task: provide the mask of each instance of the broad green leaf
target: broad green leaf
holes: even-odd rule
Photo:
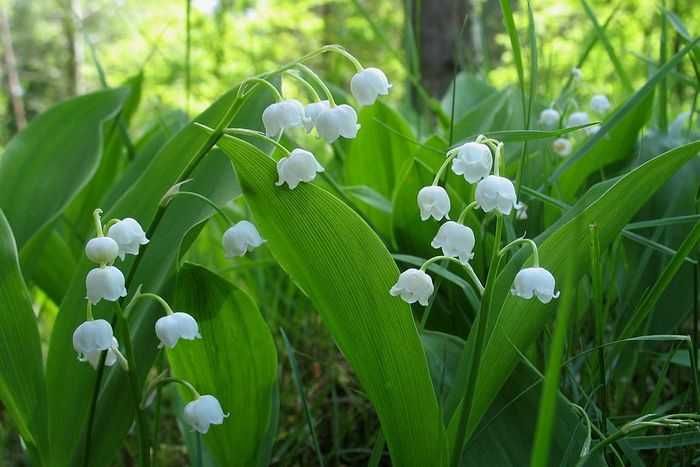
[[[410,141],[413,137],[412,130],[402,116],[381,102],[376,102],[374,105],[362,108],[358,116],[361,130],[351,143],[344,162],[344,185],[366,185],[385,198],[391,199],[400,173],[404,164],[409,159],[412,148]],[[365,211],[369,218],[386,239],[390,237],[390,216],[370,204],[365,204]],[[386,125],[397,131],[400,135],[386,129]]]
[[[199,192],[220,203],[230,200],[235,194],[230,188],[236,184],[228,161],[215,151],[209,152],[215,141],[191,123],[173,137],[159,152],[105,215],[105,219],[131,217],[136,218],[151,235],[151,241],[139,260],[129,256],[126,262],[116,264],[127,276],[127,289],[132,293],[138,284],[143,284],[145,290],[158,292],[172,275],[172,267],[181,241],[191,229],[212,215],[211,208],[196,200],[176,199],[165,209],[159,208],[160,199],[170,186],[182,179],[195,178],[188,189]],[[52,445],[62,448],[53,452],[52,467],[82,465],[86,425],[96,377],[94,369],[76,361],[70,338],[75,327],[84,319],[85,305],[84,277],[91,266],[84,257],[77,267],[55,323],[47,363],[47,381],[49,396],[49,432]],[[133,420],[134,402],[129,398],[124,372],[115,367],[105,372],[94,432],[100,434],[92,438],[90,466],[109,465]],[[155,356],[157,343],[152,326],[160,311],[152,306],[138,306],[130,323],[137,359],[137,375],[143,379]],[[269,92],[256,92],[239,109],[232,125],[254,127],[260,124],[259,116],[270,99]],[[217,126],[234,103],[236,88],[223,96],[195,120],[209,126]],[[106,304],[99,303],[95,310],[96,315],[109,319],[113,310]],[[75,430],[66,430],[64,426],[72,426]]]
[[[0,160],[0,205],[14,231],[18,249],[22,249],[26,242],[42,228],[52,222],[87,183],[96,171],[101,157],[103,137],[103,123],[118,112],[127,94],[126,89],[120,88],[93,93],[74,98],[59,104],[35,118],[30,125],[11,140]]]
[[[447,463],[446,444],[437,401],[430,378],[426,360],[409,307],[399,299],[389,295],[389,290],[399,275],[399,271],[380,239],[352,210],[326,191],[313,184],[304,184],[293,190],[275,187],[276,173],[274,161],[254,147],[241,140],[225,136],[218,144],[233,161],[255,221],[275,258],[312,301],[338,345],[354,369],[362,386],[377,412],[395,466],[439,466]]]
[[[473,437],[465,447],[462,466],[519,467],[528,466],[533,445],[535,423],[539,399],[542,389],[542,378],[530,368],[521,364],[509,378],[507,383],[500,391]],[[424,332],[422,339],[428,359],[434,384],[442,402],[455,383],[460,358],[465,341],[455,336],[436,332]],[[554,433],[549,465],[572,465],[577,458],[586,436],[586,427],[567,400],[559,394],[556,401],[556,416],[554,420]]]
[[[537,238],[542,266],[551,271],[555,277],[562,278],[569,270],[573,271],[572,282],[587,272],[589,261],[589,224],[599,225],[600,248],[605,248],[617,237],[624,226],[657,189],[700,151],[700,142],[696,141],[660,155],[605,186],[606,190],[596,198],[587,198],[588,205],[574,205],[575,215],[565,216]],[[489,372],[480,372],[469,423],[468,433],[472,432],[490,405],[495,393],[502,387],[518,360],[516,349],[523,350],[533,343],[552,316],[553,305],[544,305],[536,300],[523,300],[508,293],[513,277],[526,259],[524,252],[515,255],[499,276],[489,325],[490,333],[483,350],[482,364],[489,368]],[[471,346],[467,344],[463,361],[467,361]],[[458,417],[452,417],[451,426]]]
[[[180,342],[167,353],[173,374],[193,384],[200,393],[215,395],[230,415],[221,426],[212,426],[203,440],[219,466],[268,466],[269,448],[275,437],[268,437],[275,409],[273,405],[277,382],[277,356],[273,338],[254,301],[244,292],[225,279],[202,267],[188,264],[178,273],[175,303],[178,310],[188,311],[198,321],[202,339],[190,342]],[[187,402],[191,395],[184,390],[181,395]]]
[[[19,432],[39,465],[48,465],[49,449],[46,427],[47,419],[46,390],[39,334],[31,300],[20,269],[17,250],[12,230],[2,210],[0,210],[0,400],[18,428]]]

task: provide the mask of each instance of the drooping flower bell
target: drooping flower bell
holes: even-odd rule
[[[262,245],[265,241],[261,236],[255,226],[250,221],[242,220],[232,226],[224,233],[222,241],[226,258],[230,259],[236,257],[243,256],[249,251]]]
[[[528,207],[527,204],[521,201],[516,206],[516,212],[515,216],[517,220],[526,220],[528,219],[528,215],[527,211]]]
[[[201,339],[201,335],[199,329],[197,321],[189,314],[182,312],[174,312],[158,319],[155,324],[155,332],[161,343],[160,345],[169,348],[173,348],[179,339],[192,340]]]
[[[478,183],[475,191],[475,195],[477,206],[487,212],[497,210],[505,215],[509,215],[512,209],[517,207],[517,195],[513,183],[509,179],[495,175],[490,175]]]
[[[148,243],[145,232],[139,223],[134,218],[125,218],[117,222],[110,226],[108,231],[107,236],[115,240],[119,247],[119,259],[124,260],[126,254],[138,255],[140,246]]]
[[[99,353],[105,350],[111,349],[114,345],[113,329],[109,322],[103,319],[98,319],[94,320],[88,320],[79,325],[74,332],[72,338],[74,350],[78,353],[78,359],[85,362],[92,354]]]
[[[379,95],[388,95],[391,86],[384,72],[377,68],[369,67],[358,72],[352,77],[350,85],[352,94],[360,105],[366,106],[371,105],[375,102]]]
[[[92,305],[97,304],[100,300],[115,301],[127,295],[125,284],[125,279],[121,271],[113,266],[105,266],[92,269],[88,273],[86,277],[86,282],[87,298]]]
[[[611,104],[607,96],[601,94],[593,95],[590,101],[590,106],[593,111],[600,114],[606,113],[610,108]]]
[[[306,105],[304,111],[304,126],[307,133],[310,133],[316,125],[316,121],[319,115],[324,111],[330,109],[330,104],[328,100],[321,100],[323,101],[314,102]]]
[[[546,269],[539,267],[528,267],[520,270],[516,275],[511,292],[514,295],[526,299],[530,299],[535,296],[543,303],[549,303],[551,300],[559,297],[559,292],[555,290],[555,280],[552,274]]]
[[[570,140],[566,138],[557,138],[552,144],[552,150],[561,157],[565,157],[571,154],[572,150],[572,144]]]
[[[358,118],[355,109],[345,103],[337,106],[332,106],[320,112],[316,118],[315,124],[318,135],[328,143],[332,143],[340,137],[349,138],[355,138],[360,127],[357,122]]]
[[[210,425],[220,425],[229,414],[224,412],[218,400],[213,395],[202,395],[187,404],[184,409],[184,417],[187,423],[195,430],[200,433],[205,434],[208,432]]]
[[[556,110],[552,108],[547,108],[542,111],[540,115],[539,120],[540,125],[546,129],[553,129],[558,127],[560,119],[560,113]]]
[[[584,125],[590,122],[589,116],[587,112],[580,111],[572,113],[568,118],[567,121],[567,127],[573,127],[577,126]]]
[[[473,142],[469,142],[464,144],[457,149],[458,153],[452,163],[452,171],[457,175],[463,175],[466,181],[471,184],[475,183],[489,175],[493,166],[493,158],[489,147],[485,144]]]
[[[115,240],[110,237],[104,236],[96,237],[89,240],[86,245],[85,250],[87,258],[93,262],[99,264],[112,264],[119,255],[119,246]]]
[[[113,337],[112,340],[112,346],[108,348],[106,353],[104,365],[110,367],[114,365],[119,359],[118,350],[119,345],[117,339]],[[94,369],[98,368],[101,356],[102,351],[96,350],[98,351],[89,352],[86,354],[84,360],[88,361],[88,362]]]
[[[303,126],[305,114],[303,105],[299,101],[292,99],[274,103],[270,105],[263,111],[262,118],[265,128],[265,132],[268,137],[279,137],[284,130]]]
[[[299,148],[292,150],[289,156],[281,158],[277,163],[278,180],[275,185],[280,186],[287,182],[290,189],[296,188],[300,182],[310,182],[314,180],[317,173],[323,172],[324,168],[319,163],[311,152]]]
[[[431,242],[431,247],[442,249],[443,255],[451,257],[457,257],[461,262],[466,263],[473,257],[473,250],[475,243],[475,235],[471,228],[457,222],[452,221],[448,221],[441,225],[436,235]]]
[[[434,290],[432,279],[428,274],[421,270],[413,268],[410,268],[400,274],[397,282],[390,290],[391,296],[400,296],[406,302],[410,304],[417,302],[421,305],[427,306],[430,297]]]
[[[440,220],[444,218],[449,218],[449,213],[451,205],[447,191],[443,187],[436,185],[422,187],[417,196],[417,200],[420,211],[421,220],[424,221],[432,217],[436,220]]]

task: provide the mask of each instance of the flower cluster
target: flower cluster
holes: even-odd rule
[[[72,339],[74,348],[80,361],[87,361],[96,370],[100,364],[102,353],[106,352],[103,361],[104,366],[113,366],[118,360],[124,369],[129,370],[128,360],[119,349],[119,343],[114,334],[112,324],[104,319],[94,319],[91,308],[103,300],[114,302],[127,295],[124,275],[114,264],[117,258],[124,260],[127,255],[138,255],[141,246],[149,242],[142,227],[135,219],[129,218],[111,220],[103,227],[101,218],[102,210],[96,209],[93,214],[97,236],[88,241],[85,248],[86,257],[98,265],[86,274],[86,288],[87,310],[86,320],[75,329]],[[142,293],[139,287],[124,311],[117,312],[117,318],[126,320],[135,303],[142,298],[151,298],[159,302],[166,314],[155,322],[155,334],[160,342],[159,346],[172,349],[180,339],[192,340],[201,338],[198,324],[192,316],[183,312],[174,312],[166,301],[155,293]],[[212,396],[203,396],[201,398],[189,403],[185,410],[185,419],[197,430],[205,433],[210,423],[222,423],[223,413],[217,400]]]
[[[576,109],[579,108],[576,100],[571,97],[565,100],[564,111],[557,110],[555,104],[541,111],[539,118],[539,124],[543,129],[550,130],[561,128],[564,120],[567,127],[572,127],[584,125],[591,123],[592,121],[588,112]],[[599,116],[603,116],[611,109],[612,105],[607,96],[603,94],[595,94],[591,97],[589,105],[591,112]],[[559,137],[552,142],[552,151],[562,157],[566,157],[571,154],[573,147],[572,139],[568,137]],[[584,130],[585,134],[590,136],[596,133],[600,130],[600,124],[587,126]],[[573,82],[575,84],[582,80],[582,72],[575,68],[572,72]],[[569,107],[573,107],[574,111],[568,114],[565,119],[562,117],[566,114]]]
[[[462,265],[479,292],[483,293],[484,287],[469,263],[472,258],[476,240],[473,230],[464,224],[466,216],[472,208],[507,216],[514,210],[519,218],[526,216],[526,207],[517,201],[516,191],[512,181],[499,175],[499,167],[503,151],[503,143],[480,135],[474,142],[468,142],[448,151],[444,162],[438,171],[432,185],[421,188],[416,197],[422,221],[432,218],[438,221],[448,219],[439,228],[431,243],[431,247],[442,250],[442,255],[431,258],[424,262],[420,269],[410,268],[400,274],[398,280],[390,290],[391,296],[399,296],[409,304],[416,303],[427,306],[434,291],[433,279],[426,272],[429,265],[440,260],[454,261]],[[526,299],[536,297],[543,303],[548,303],[560,294],[555,289],[555,280],[552,274],[540,266],[537,247],[534,241],[521,237],[502,248],[498,254],[504,254],[507,249],[520,243],[528,243],[533,251],[533,267],[524,268],[517,273],[510,292],[514,295]],[[476,184],[474,201],[464,208],[456,221],[450,220],[451,201],[447,190],[439,184],[449,164],[456,175],[463,176],[467,183]]]
[[[330,144],[341,138],[351,139],[356,137],[360,127],[356,110],[352,106],[345,104],[336,105],[332,95],[327,87],[315,73],[306,66],[299,64],[300,70],[311,76],[326,94],[326,99],[321,100],[314,87],[299,74],[288,74],[303,84],[317,100],[305,105],[294,99],[285,99],[277,91],[278,101],[270,105],[263,111],[262,119],[266,137],[279,139],[285,130],[303,127],[308,134],[315,129],[317,136]],[[273,141],[286,154],[277,163],[278,180],[276,185],[281,186],[286,183],[289,189],[294,189],[302,182],[311,182],[324,169],[312,152],[299,148],[290,151]],[[384,72],[377,68],[363,68],[356,59],[346,52],[341,52],[345,57],[350,59],[358,70],[351,80],[350,86],[352,94],[360,106],[372,105],[380,95],[387,95],[391,86]]]

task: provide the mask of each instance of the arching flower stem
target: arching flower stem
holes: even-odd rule
[[[124,311],[124,315],[127,316],[137,301],[144,298],[149,298],[154,300],[158,302],[163,308],[167,315],[173,314],[173,311],[169,304],[162,297],[157,294],[148,292],[143,293],[140,291],[141,287],[139,286],[134,296],[127,306]]]
[[[299,63],[295,66],[304,72],[304,73],[308,74],[323,91],[332,108],[336,105],[334,99],[330,90],[320,77],[312,70],[308,67],[302,63]]]
[[[200,393],[196,390],[192,384],[182,379],[175,377],[159,377],[150,383],[147,389],[144,394],[142,401],[140,405],[141,409],[144,409],[147,402],[151,393],[156,390],[168,384],[172,383],[179,384],[187,388],[190,392],[195,400],[200,397]]]
[[[239,91],[247,84],[250,83],[257,83],[262,84],[268,87],[272,91],[278,103],[279,102],[285,99],[283,97],[277,88],[271,83],[265,79],[256,77],[252,77],[247,79],[240,84]],[[249,91],[244,91],[243,93],[244,95]]]
[[[432,185],[434,186],[438,185],[444,174],[451,161],[458,155],[458,148],[454,148],[446,153],[447,157],[438,170],[433,180]]]
[[[289,150],[283,145],[278,141],[274,139],[269,137],[263,133],[258,131],[244,128],[228,128],[224,130],[224,134],[232,135],[236,135],[251,136],[259,138],[275,146],[279,149],[288,157],[291,155]],[[205,125],[197,124],[200,126],[204,126]]]
[[[93,211],[93,216],[95,225],[96,233],[98,237],[103,237],[104,233],[101,221],[101,214],[103,213],[102,209],[98,208]]]
[[[95,319],[94,318],[92,311],[92,305],[90,301],[88,300],[87,299],[86,314],[86,319],[87,321],[91,321]]]
[[[464,221],[469,210],[476,208],[478,204],[476,201],[473,201],[467,205],[462,211],[459,216],[457,220],[457,223],[462,224],[464,224]]]
[[[476,287],[480,295],[483,295],[485,289],[483,285],[473,269],[469,263],[463,263],[458,259],[453,257],[440,255],[429,259],[423,263],[420,269],[424,273],[430,265],[438,261],[444,260],[448,260],[456,263],[462,266],[466,270],[467,274],[470,278]]]
[[[519,238],[514,240],[505,246],[497,253],[501,256],[510,248],[516,245],[520,244],[525,243],[529,244],[532,250],[533,258],[533,267],[540,267],[539,259],[538,248],[536,244],[532,239],[526,238]]]
[[[283,73],[287,76],[291,77],[304,87],[313,98],[317,102],[322,100],[319,95],[315,88],[305,79],[297,73],[291,70],[287,70]]]
[[[178,191],[169,195],[169,200],[179,196],[183,196],[195,198],[200,200],[206,203],[210,206],[226,221],[228,225],[232,225],[233,223],[229,217],[214,201],[207,197],[199,193],[188,191]]]

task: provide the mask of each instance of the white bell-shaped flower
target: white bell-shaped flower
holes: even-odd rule
[[[184,417],[187,423],[196,431],[203,434],[208,432],[210,425],[220,425],[229,414],[224,412],[218,400],[213,395],[202,395],[197,399],[188,403],[184,409]]]
[[[567,121],[567,127],[573,127],[577,126],[584,125],[590,122],[589,116],[587,112],[580,111],[572,113],[568,118]]]
[[[306,105],[304,111],[304,126],[307,133],[311,132],[316,125],[316,121],[319,115],[324,111],[330,109],[330,104],[328,100],[323,100],[318,102],[314,102]]]
[[[319,163],[311,152],[297,148],[292,151],[288,157],[281,158],[277,163],[278,180],[275,185],[280,186],[287,182],[290,189],[296,188],[300,182],[310,182],[314,180],[317,173],[323,172],[324,168]]]
[[[458,148],[458,153],[452,163],[452,171],[457,175],[463,175],[467,182],[473,184],[486,177],[490,174],[493,164],[493,158],[489,147],[485,144],[473,142],[468,142]]]
[[[111,367],[118,361],[118,357],[115,349],[118,349],[118,343],[117,339],[113,337],[112,340],[112,345],[107,349],[107,353],[105,359],[104,366]],[[98,350],[96,351],[85,353],[85,357],[82,361],[87,360],[94,369],[98,368],[101,356],[102,351]]]
[[[384,72],[377,68],[369,67],[358,72],[352,77],[350,85],[352,94],[360,105],[366,106],[374,103],[379,95],[387,95],[391,86]]]
[[[232,226],[224,233],[222,241],[226,258],[232,258],[245,255],[247,252],[262,245],[265,241],[261,236],[255,226],[250,221],[242,220]]]
[[[510,179],[494,175],[490,175],[478,183],[476,188],[475,195],[477,206],[487,212],[497,210],[503,214],[509,215],[512,209],[518,206],[515,188]]]
[[[571,154],[573,147],[571,141],[567,138],[557,138],[552,144],[552,150],[561,157],[565,157]]]
[[[349,138],[355,138],[360,127],[357,122],[358,118],[355,109],[348,105],[344,104],[327,108],[319,113],[316,119],[315,124],[318,135],[328,143],[332,143],[340,137]]]
[[[115,240],[119,247],[119,259],[124,260],[126,254],[138,255],[140,246],[148,243],[145,232],[139,223],[134,218],[126,218],[117,222],[110,227],[107,233],[108,236]]]
[[[607,96],[601,94],[593,95],[590,101],[590,106],[593,111],[600,114],[606,113],[611,107],[611,104]]]
[[[528,207],[526,203],[522,202],[519,202],[516,206],[516,212],[515,216],[517,220],[526,220],[528,219],[528,215],[527,211]]]
[[[583,73],[581,69],[576,67],[575,67],[571,69],[571,74],[574,81],[579,81],[583,80]]]
[[[77,327],[74,332],[72,338],[74,350],[78,353],[78,357],[80,361],[85,361],[91,354],[100,352],[109,349],[113,346],[113,330],[111,324],[107,321],[103,319],[97,319],[95,320],[89,320],[84,322]]]
[[[406,302],[410,304],[417,302],[421,305],[427,306],[430,297],[434,290],[432,278],[428,274],[421,270],[413,268],[410,268],[400,274],[398,281],[390,290],[391,296],[400,296]]]
[[[435,220],[440,220],[444,218],[449,218],[449,213],[451,206],[449,195],[443,187],[435,185],[421,188],[417,195],[417,200],[420,211],[421,220],[425,221],[432,216]]]
[[[542,111],[540,115],[539,120],[540,125],[546,129],[553,129],[558,127],[560,119],[560,113],[556,110],[552,108],[547,108]]]
[[[89,240],[86,245],[85,250],[87,258],[93,262],[100,264],[112,264],[119,255],[119,246],[115,240],[107,236],[101,236]]]
[[[189,314],[182,312],[176,312],[162,317],[157,320],[155,324],[155,332],[160,341],[162,346],[173,348],[179,339],[192,340],[201,338],[197,321]]]
[[[546,269],[539,267],[528,267],[520,270],[516,275],[511,292],[514,295],[526,299],[531,299],[534,295],[543,303],[549,303],[551,300],[559,297],[559,292],[555,290],[555,280],[552,274]]]
[[[303,126],[304,122],[304,107],[299,101],[292,99],[270,104],[263,112],[262,117],[263,123],[265,127],[265,132],[268,137],[278,137],[284,130]]]
[[[93,306],[103,299],[109,301],[115,301],[127,295],[127,291],[125,287],[125,279],[121,271],[113,266],[106,266],[92,269],[88,273],[86,277],[86,282],[87,298]]]
[[[457,257],[461,262],[466,263],[473,257],[473,250],[475,243],[475,236],[473,230],[469,227],[453,221],[448,221],[441,225],[436,235],[431,242],[432,248],[441,248],[444,256]]]

